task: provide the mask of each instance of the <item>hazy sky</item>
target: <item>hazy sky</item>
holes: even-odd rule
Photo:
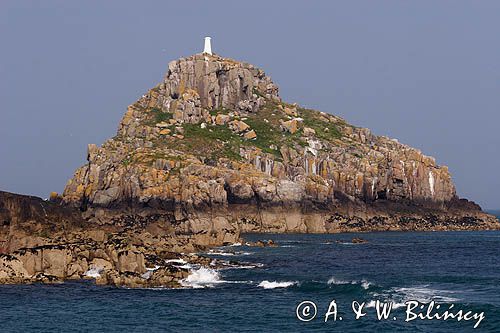
[[[61,192],[76,168],[85,162],[87,143],[100,144],[115,133],[126,107],[161,80],[170,60],[202,51],[204,35],[212,35],[212,49],[218,54],[252,63],[264,69],[280,87],[281,95],[285,100],[339,115],[355,125],[371,128],[375,134],[388,135],[422,150],[450,168],[460,196],[475,200],[486,208],[500,207],[498,192],[500,188],[500,1],[269,1],[46,1],[12,1],[0,0],[0,189],[46,197],[51,190]]]

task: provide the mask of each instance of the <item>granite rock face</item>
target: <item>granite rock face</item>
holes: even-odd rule
[[[259,106],[264,98],[254,93],[259,90],[266,98],[274,99],[279,101],[278,88],[263,71],[251,65],[212,55],[201,54],[183,58],[169,63],[167,72],[163,81],[160,85],[159,96],[163,96],[160,101],[163,108],[175,112],[176,108],[176,101],[187,92],[195,92],[196,99],[200,103],[195,106],[207,109],[218,109],[223,108],[247,111],[257,111]]]
[[[303,108],[280,101],[277,87],[263,71],[251,65],[216,56],[196,55],[171,62],[164,80],[129,107],[120,124],[117,136],[100,146],[88,145],[88,163],[76,171],[75,176],[68,183],[64,192],[64,201],[80,206],[98,206],[107,207],[131,201],[155,205],[159,202],[185,206],[200,206],[227,205],[230,200],[272,203],[311,201],[333,207],[340,199],[359,200],[366,203],[382,200],[439,206],[456,198],[455,188],[447,167],[437,165],[434,159],[413,148],[386,137],[373,135],[368,129],[355,127],[336,116]]]

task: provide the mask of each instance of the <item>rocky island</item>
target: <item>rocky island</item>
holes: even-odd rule
[[[458,198],[448,168],[437,164],[433,158],[394,139],[375,135],[368,129],[354,126],[332,113],[315,111],[281,100],[277,86],[265,72],[253,65],[208,53],[202,53],[170,62],[163,80],[128,107],[115,136],[100,146],[88,145],[87,163],[78,169],[68,182],[62,195],[52,194],[49,201],[0,191],[0,283],[56,282],[71,279],[93,278],[100,284],[135,287],[176,287],[190,274],[185,262],[200,265],[220,265],[194,253],[209,247],[239,242],[241,233],[324,233],[380,231],[488,230],[500,228],[497,218],[485,213],[473,202]]]

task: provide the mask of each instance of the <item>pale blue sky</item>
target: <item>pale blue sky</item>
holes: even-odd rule
[[[285,100],[339,115],[355,125],[371,128],[375,133],[394,137],[435,157],[439,163],[449,165],[460,195],[474,200],[487,208],[500,207],[497,191],[500,187],[500,133],[498,129],[500,120],[500,1],[243,1],[13,1],[1,0],[0,5],[0,91],[1,109],[0,132],[0,189],[46,197],[51,190],[60,192],[76,168],[85,162],[87,143],[100,143],[115,134],[118,123],[128,105],[161,80],[169,61],[202,51],[204,35],[211,35],[215,53],[256,64],[272,76]]]

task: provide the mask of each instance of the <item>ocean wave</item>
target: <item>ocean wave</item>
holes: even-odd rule
[[[182,264],[187,264],[187,262],[185,260],[181,259],[170,259],[165,261],[167,263]]]
[[[92,264],[91,266],[90,264],[89,270],[84,273],[85,276],[87,277],[94,278],[98,278],[102,275],[99,274],[105,269],[102,267],[96,266]]]
[[[330,285],[344,285],[348,284],[355,285],[360,285],[363,289],[367,290],[372,284],[372,283],[364,279],[363,279],[359,281],[355,280],[349,281],[338,279],[334,277],[332,277],[328,280],[327,284]]]
[[[207,253],[211,255],[228,256],[239,256],[250,255],[254,253],[250,252],[237,251],[233,252],[227,252],[220,250],[211,250]]]
[[[391,301],[392,303],[392,309],[395,309],[406,306],[404,302],[397,302]],[[374,300],[370,300],[366,305],[367,308],[375,308],[376,304],[376,301]],[[383,302],[390,302],[388,301],[380,301]]]
[[[251,269],[260,268],[264,266],[264,264],[258,263],[239,263],[241,264],[230,266],[232,267],[227,267],[227,269]]]
[[[280,282],[276,281],[271,281],[265,280],[260,283],[259,283],[258,287],[260,287],[266,289],[285,288],[298,284],[298,282],[296,281],[284,281]]]
[[[422,285],[420,286],[411,287],[403,288],[394,288],[393,291],[402,296],[405,301],[409,300],[413,300],[418,301],[422,303],[427,303],[432,301],[448,303],[446,302],[456,302],[460,300],[460,299],[451,296],[455,293],[449,290],[445,290],[430,288],[429,285]]]
[[[227,281],[222,280],[219,272],[213,269],[208,268],[204,267],[200,267],[195,269],[191,269],[190,273],[188,277],[180,281],[181,285],[185,287],[198,288],[214,287],[217,284],[223,283]]]
[[[365,280],[361,280],[361,284],[362,288],[366,290],[369,289],[369,288],[372,284],[370,282]]]
[[[440,303],[453,303],[461,300],[451,296],[455,293],[452,291],[432,288],[427,285],[420,285],[420,286],[392,288],[387,292],[383,293],[372,293],[372,296],[382,302],[391,302],[394,309],[406,306],[405,302],[412,301],[417,301],[424,304],[433,301]],[[369,307],[375,307],[376,301],[371,299],[366,306]]]
[[[299,240],[281,240],[278,242],[283,243],[298,243],[296,244],[304,243],[308,243],[307,241]]]
[[[165,260],[165,263],[170,264],[172,264],[177,267],[183,269],[192,269],[193,267],[192,265],[185,260],[180,258],[178,259],[171,259]]]
[[[237,269],[251,269],[264,267],[264,264],[260,263],[244,262],[246,261],[239,262],[222,260],[218,259],[214,259],[210,264],[210,266],[218,266],[219,271],[220,270]]]

